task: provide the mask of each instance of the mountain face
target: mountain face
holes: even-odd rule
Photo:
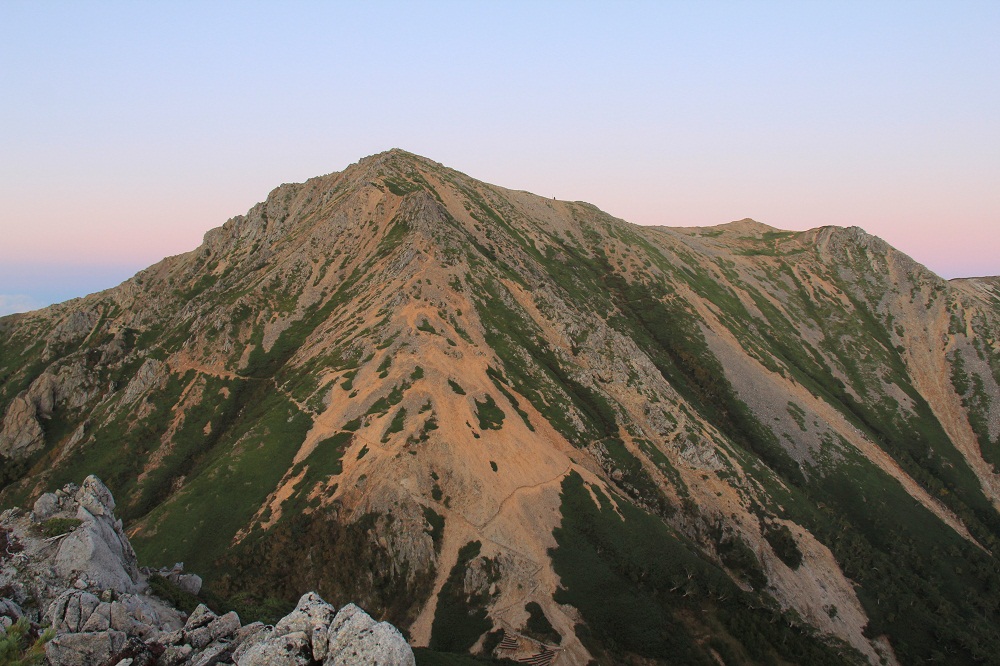
[[[97,473],[113,492],[139,559],[160,566],[183,560],[216,595],[281,603],[313,588],[337,606],[350,601],[406,630],[413,646],[512,657],[540,654],[557,664],[618,663],[997,663],[1000,651],[1000,279],[943,280],[877,238],[853,227],[786,232],[749,220],[708,228],[639,227],[583,203],[550,200],[485,184],[418,156],[393,149],[329,175],[275,189],[264,202],[208,233],[196,251],[166,259],[111,290],[0,321],[0,507],[26,503],[49,488]]]

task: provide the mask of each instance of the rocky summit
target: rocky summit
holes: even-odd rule
[[[76,498],[96,522],[65,537],[63,572],[100,537],[110,550],[99,557],[123,563],[83,582],[136,582],[136,561],[169,575],[180,560],[204,580],[185,593],[220,609],[242,604],[244,619],[274,622],[300,599],[297,619],[245,654],[333,650],[335,627],[354,627],[350,602],[401,628],[423,661],[513,659],[535,664],[998,663],[1000,649],[1000,278],[945,280],[856,226],[785,232],[751,220],[700,228],[638,227],[585,203],[559,201],[489,185],[421,157],[394,149],[306,183],[281,185],[250,211],[207,233],[200,248],[152,266],[114,289],[0,321],[0,504],[35,504],[38,515],[58,515],[68,498],[42,494],[95,473],[114,491],[122,523],[109,523]],[[312,589],[333,606],[301,596]]]

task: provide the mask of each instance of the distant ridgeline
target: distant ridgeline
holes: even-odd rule
[[[24,504],[49,489],[97,473],[119,499],[117,511],[141,560],[161,567],[181,560],[205,578],[206,593],[261,609],[286,607],[310,589],[338,607],[350,601],[403,629],[424,664],[451,652],[552,664],[745,663],[1000,663],[1000,279],[944,280],[857,227],[783,232],[748,219],[712,228],[638,227],[582,203],[551,200],[486,184],[418,156],[394,149],[306,183],[282,185],[252,209],[208,233],[199,249],[157,263],[114,289],[0,321],[0,507]]]

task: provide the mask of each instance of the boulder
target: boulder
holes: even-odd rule
[[[241,657],[252,648],[270,638],[273,632],[273,627],[267,626],[259,622],[255,622],[240,629],[233,641],[234,649],[232,656],[232,661],[238,664]]]
[[[241,624],[238,615],[234,612],[230,612],[222,616],[213,616],[209,622],[195,628],[185,630],[185,641],[196,649],[201,649],[218,640],[232,638],[240,628]],[[202,617],[208,617],[207,613]]]
[[[274,636],[281,636],[296,632],[302,632],[308,636],[315,661],[322,661],[326,655],[329,627],[336,614],[336,608],[324,601],[316,592],[308,592],[301,597],[293,611],[279,621],[274,628]]]
[[[90,474],[84,481],[76,494],[76,499],[81,506],[95,516],[108,516],[113,518],[113,511],[116,505],[112,494],[99,478]]]
[[[199,654],[193,661],[192,666],[214,666],[221,663],[229,663],[233,650],[232,644],[227,642],[219,642],[209,646]]]
[[[120,521],[115,519],[113,512],[115,502],[110,492],[96,476],[89,476],[75,494],[76,516],[82,523],[60,541],[53,563],[56,574],[67,579],[78,579],[101,590],[109,589],[121,593],[138,591],[140,578],[136,556],[125,534]]]
[[[82,633],[69,633],[59,634],[48,643],[45,650],[46,658],[50,666],[101,666],[107,662],[115,655],[122,651],[125,646],[127,638],[125,634],[117,631],[110,630],[104,632]]]
[[[190,645],[172,645],[167,647],[157,660],[157,666],[177,666],[187,661],[194,651]]]
[[[400,632],[393,626],[385,622],[376,622],[366,613],[354,604],[348,604],[339,611],[330,627],[327,652],[323,663],[327,665],[340,666],[352,666],[364,664],[374,666],[415,666],[415,658],[411,648]]]
[[[167,578],[173,582],[180,589],[185,592],[192,595],[199,595],[203,584],[202,578],[195,574],[177,574]]]
[[[185,632],[191,631],[206,626],[216,619],[217,615],[204,604],[199,604],[186,621],[184,627]]]
[[[299,631],[280,636],[272,635],[261,641],[254,644],[241,654],[237,662],[238,666],[310,666],[312,662],[310,638],[303,632]]]
[[[94,611],[86,621],[81,630],[87,632],[105,631],[111,628],[111,604],[107,602],[102,602]]]
[[[45,493],[38,498],[33,506],[32,513],[35,520],[41,522],[46,520],[51,517],[60,510],[60,506],[59,497],[54,493]]]
[[[113,663],[117,666],[155,666],[159,657],[162,653],[163,649],[155,645],[149,645],[137,637],[128,637],[123,648],[111,657],[108,663]]]
[[[48,624],[58,632],[78,632],[82,631],[89,619],[102,602],[93,594],[75,589],[71,589],[64,592],[50,604],[45,614]]]
[[[209,625],[213,640],[230,639],[234,637],[241,628],[241,623],[238,615],[235,611],[231,611],[219,617]]]

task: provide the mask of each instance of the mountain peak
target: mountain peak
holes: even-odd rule
[[[398,148],[394,148],[365,157],[357,162],[357,166],[367,171],[374,169],[390,169],[398,171],[412,169],[436,169],[445,168],[441,164],[420,155]]]
[[[744,218],[742,219],[719,225],[715,228],[730,230],[739,233],[758,235],[778,231],[780,230],[764,223],[759,222],[750,218]]]
[[[856,228],[785,232],[749,219],[698,229],[640,228],[581,203],[558,201],[483,183],[407,151],[394,149],[365,158],[340,172],[277,188],[261,203],[208,234],[202,248],[159,263],[109,292],[4,321],[0,359],[0,498],[6,503],[87,473],[98,474],[115,493],[132,543],[146,563],[189,562],[217,595],[290,600],[312,586],[329,600],[361,600],[368,610],[405,628],[414,644],[556,664],[623,663],[716,662],[716,647],[743,663],[766,658],[799,663],[922,663],[946,652],[972,664],[1000,651],[999,614],[988,591],[999,589],[1000,530],[996,406],[1000,401],[995,290],[935,280]]]

